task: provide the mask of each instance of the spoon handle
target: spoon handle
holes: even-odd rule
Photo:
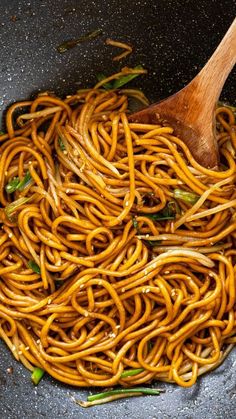
[[[192,81],[195,85],[196,81],[199,85],[199,90],[203,91],[208,96],[208,100],[214,103],[217,101],[223,88],[225,82],[229,74],[236,62],[236,17],[233,22],[215,51],[211,57],[203,68],[198,75]],[[210,96],[209,98],[208,93]]]

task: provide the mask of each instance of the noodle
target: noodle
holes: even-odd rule
[[[133,89],[104,90],[103,85],[125,74],[143,74],[145,70],[124,70],[99,82],[94,89],[81,90],[63,100],[45,93],[33,100],[12,105],[7,112],[6,123],[7,133],[0,136],[0,222],[0,336],[17,360],[31,370],[38,366],[59,381],[76,386],[113,386],[119,384],[125,387],[142,384],[155,380],[174,382],[181,386],[188,387],[194,384],[199,375],[218,367],[236,342],[236,284],[235,279],[236,259],[235,116],[229,108],[219,107],[216,114],[221,161],[221,168],[219,172],[204,168],[196,162],[182,140],[176,137],[171,127],[129,122],[128,99],[133,98],[147,104],[143,94]],[[107,44],[125,48],[125,52],[115,58],[120,59],[130,53],[132,47],[109,40]]]

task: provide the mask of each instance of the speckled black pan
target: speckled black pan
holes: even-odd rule
[[[40,90],[53,90],[62,95],[74,92],[79,86],[91,86],[96,80],[96,73],[102,71],[110,73],[119,67],[110,60],[115,50],[103,44],[106,37],[127,41],[134,45],[135,51],[130,58],[125,61],[124,65],[143,64],[149,71],[148,76],[136,82],[154,102],[178,90],[196,74],[206,61],[234,18],[236,10],[236,0],[94,0],[0,0],[0,113],[13,101],[28,97]],[[81,408],[73,402],[72,398],[86,398],[87,390],[74,389],[57,383],[46,376],[36,389],[31,383],[29,372],[15,362],[3,344],[0,343],[0,419],[36,419],[40,418],[57,419],[87,418],[124,419],[163,419],[167,418],[206,419],[236,418],[236,351],[232,353],[223,365],[208,376],[201,378],[195,386],[189,389],[182,389],[172,385],[159,385],[167,390],[158,397],[154,396],[117,401],[112,404],[99,406],[86,410]],[[55,47],[67,39],[74,38],[101,27],[104,33],[101,37],[80,46],[62,55],[58,54]],[[232,102],[236,100],[235,70],[227,81],[222,98]],[[8,374],[7,369],[12,366],[14,373]]]

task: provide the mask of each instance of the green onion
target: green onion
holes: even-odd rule
[[[152,240],[154,241],[150,240],[145,240],[145,244],[146,242],[148,244],[152,247],[162,244],[162,241],[160,240],[154,240],[156,241]]]
[[[135,78],[141,75],[139,74],[130,74],[122,76],[114,81],[113,86],[114,89],[117,89],[128,83]],[[134,70],[140,70],[144,68],[140,65],[139,65],[135,67],[134,66]]]
[[[183,200],[183,201],[192,205],[193,205],[198,201],[199,197],[198,195],[193,192],[189,192],[179,189],[175,189],[174,192],[174,198],[177,199]]]
[[[32,260],[29,260],[28,265],[28,267],[34,271],[35,273],[40,274],[41,272],[40,268],[36,262]]]
[[[9,194],[14,192],[17,190],[21,191],[23,190],[31,183],[32,179],[30,174],[28,170],[24,178],[20,181],[19,177],[15,177],[9,181],[9,182],[5,187],[6,192]]]
[[[7,133],[2,130],[0,130],[0,136],[1,136],[6,134]]]
[[[134,228],[137,229],[138,229],[138,222],[135,217],[132,217],[132,223]]]
[[[121,398],[137,396],[146,395],[160,395],[160,391],[163,391],[161,390],[156,389],[141,387],[137,387],[135,388],[134,388],[117,389],[88,396],[86,401],[75,401],[82,407],[88,407],[113,401]]]
[[[28,170],[25,176],[20,182],[17,188],[20,191],[24,190],[27,186],[31,183],[32,179],[29,171]]]
[[[113,89],[113,85],[112,82],[106,82],[108,83],[104,83],[102,87],[107,90],[109,90]],[[107,76],[103,73],[98,73],[97,76],[98,81],[101,81],[107,78]]]
[[[91,40],[102,34],[102,30],[101,29],[97,29],[97,30],[90,32],[84,35],[83,35],[77,39],[69,40],[64,42],[56,48],[59,53],[64,53],[68,50],[73,48],[81,43]]]
[[[144,369],[142,368],[137,368],[139,369],[134,369],[126,370],[121,374],[121,378],[125,378],[130,376],[134,376],[144,371]]]
[[[14,201],[6,206],[5,209],[5,214],[10,221],[11,217],[18,208],[23,205],[31,199],[31,197],[22,197]]]
[[[176,213],[179,213],[180,211],[178,204],[174,201],[169,201],[163,210],[156,213],[147,213],[141,214],[144,216],[154,220],[162,221],[167,220],[171,220],[175,219]]]
[[[63,152],[66,148],[65,145],[61,137],[59,137],[58,142],[60,148]]]
[[[34,385],[38,385],[43,376],[45,372],[44,370],[38,367],[34,368],[34,369],[32,373],[31,378],[31,379],[34,384]]]
[[[12,193],[16,190],[18,186],[20,181],[19,178],[20,177],[14,177],[14,179],[13,177],[5,187],[5,189],[8,194]]]

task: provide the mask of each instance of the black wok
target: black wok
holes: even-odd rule
[[[149,71],[148,76],[137,82],[151,100],[155,101],[177,91],[195,75],[207,60],[235,16],[236,7],[235,0],[119,0],[94,0],[0,0],[0,113],[13,101],[28,97],[40,90],[53,90],[62,95],[71,93],[81,86],[90,86],[96,81],[96,73],[103,71],[109,74],[118,68],[111,59],[115,52],[111,47],[104,45],[104,40],[108,37],[129,42],[135,46],[135,51],[130,58],[124,61],[124,65],[132,65],[143,64]],[[65,386],[45,376],[37,388],[32,385],[29,372],[14,360],[4,345],[0,342],[0,419],[77,418],[115,418],[120,419],[126,417],[133,419],[196,418],[215,419],[236,417],[236,351],[232,352],[226,361],[214,372],[200,379],[196,385],[189,389],[183,389],[173,385],[159,385],[167,390],[159,396],[128,399],[84,410],[74,403],[72,397],[86,399],[87,390]],[[102,27],[104,35],[90,42],[83,44],[61,55],[54,48],[67,39],[73,38]],[[236,83],[234,70],[230,75],[221,98],[235,103]],[[9,367],[13,367],[13,373],[9,374]]]

